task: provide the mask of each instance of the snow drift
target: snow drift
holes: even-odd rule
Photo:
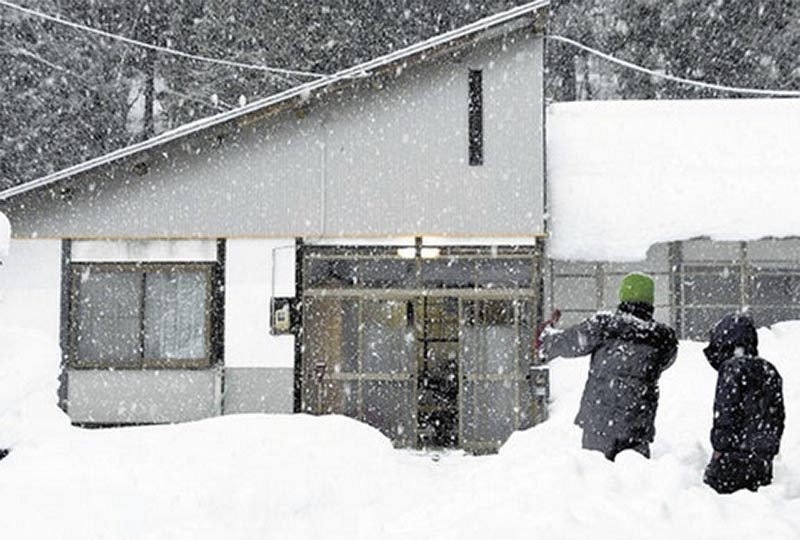
[[[188,424],[87,431],[66,426],[55,402],[54,377],[58,362],[57,348],[36,335],[7,330],[2,333],[3,392],[16,391],[14,381],[30,389],[2,399],[5,406],[26,415],[27,437],[14,439],[12,453],[0,463],[0,511],[4,538],[231,539],[292,538],[405,539],[415,537],[452,539],[517,538],[576,539],[740,539],[758,537],[790,540],[800,537],[800,432],[794,412],[800,407],[800,392],[794,382],[800,378],[800,322],[791,322],[760,331],[761,353],[780,369],[786,382],[787,427],[781,453],[775,463],[775,483],[755,493],[743,492],[721,497],[702,484],[701,476],[710,452],[708,436],[716,374],[706,363],[698,343],[682,342],[677,363],[664,374],[652,460],[625,451],[612,464],[599,453],[580,450],[580,432],[572,423],[587,370],[587,358],[552,362],[552,416],[545,424],[514,434],[498,455],[481,457],[397,450],[378,431],[345,417],[242,415],[216,418]],[[0,431],[6,428],[8,413],[0,419]]]
[[[23,328],[0,326],[0,449],[14,448],[21,445],[44,443],[63,434],[69,425],[68,417],[57,407],[58,380],[60,361],[60,348],[39,332]]]

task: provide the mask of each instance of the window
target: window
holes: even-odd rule
[[[181,368],[206,367],[212,364],[212,336],[214,329],[214,263],[141,264],[137,263],[83,263],[71,265],[70,332],[69,360],[72,368]]]
[[[306,288],[346,289],[444,289],[453,288],[486,289],[511,289],[535,287],[534,256],[502,253],[492,256],[487,253],[450,253],[445,250],[437,257],[408,259],[399,257],[395,248],[393,255],[391,251],[380,254],[369,254],[368,250],[350,254],[334,253],[326,254],[319,252],[306,258],[304,278]]]
[[[469,78],[468,120],[469,166],[478,166],[483,164],[483,103],[482,80],[482,70],[470,70]]]

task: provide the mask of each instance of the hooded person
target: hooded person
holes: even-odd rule
[[[781,376],[772,364],[758,356],[758,338],[754,322],[748,314],[734,313],[724,317],[710,330],[709,345],[703,350],[710,364],[718,373],[714,405],[714,418],[710,437],[714,452],[705,472],[704,481],[719,493],[730,493],[742,489],[755,490],[772,482],[772,459],[779,452],[785,417]]]
[[[673,363],[677,354],[677,341],[674,329],[653,320],[654,280],[646,274],[632,273],[623,279],[619,292],[619,304],[615,312],[600,312],[578,324],[564,330],[549,328],[542,334],[540,355],[546,362],[556,357],[578,357],[591,354],[589,371],[575,423],[583,429],[582,448],[600,451],[611,461],[623,450],[632,449],[647,457],[655,434],[654,424],[659,396],[658,383],[661,373]]]

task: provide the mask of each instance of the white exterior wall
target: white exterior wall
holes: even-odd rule
[[[225,284],[225,368],[235,367],[292,368],[294,363],[294,337],[289,335],[275,336],[270,334],[270,299],[274,296],[295,296],[295,239],[274,240],[236,239],[226,241]]]
[[[215,240],[147,240],[143,241],[131,240],[108,240],[106,241],[76,241],[72,242],[70,258],[72,262],[167,262],[203,261],[215,261],[217,257]]]
[[[9,257],[0,266],[0,325],[7,327],[17,327],[38,330],[56,342],[59,340],[60,322],[61,242],[56,240],[21,240],[13,239],[10,243]]]
[[[73,422],[96,424],[134,424],[167,423],[197,420],[221,414],[221,386],[218,370],[70,370],[68,385],[68,415]]]

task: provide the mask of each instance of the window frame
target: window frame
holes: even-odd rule
[[[152,370],[167,369],[208,369],[217,363],[217,354],[213,341],[218,318],[217,295],[219,286],[217,282],[217,263],[210,261],[197,261],[184,262],[70,262],[69,295],[69,316],[68,323],[69,331],[67,364],[70,369]],[[145,322],[144,299],[147,291],[143,285],[138,288],[139,309],[138,358],[132,361],[124,360],[110,362],[106,360],[83,358],[78,354],[79,321],[78,314],[78,303],[80,299],[80,283],[82,273],[88,269],[110,273],[141,273],[142,285],[148,273],[201,272],[205,275],[205,355],[200,358],[145,358]]]
[[[468,75],[468,160],[469,166],[480,166],[484,165],[484,112],[483,69],[470,69]]]

